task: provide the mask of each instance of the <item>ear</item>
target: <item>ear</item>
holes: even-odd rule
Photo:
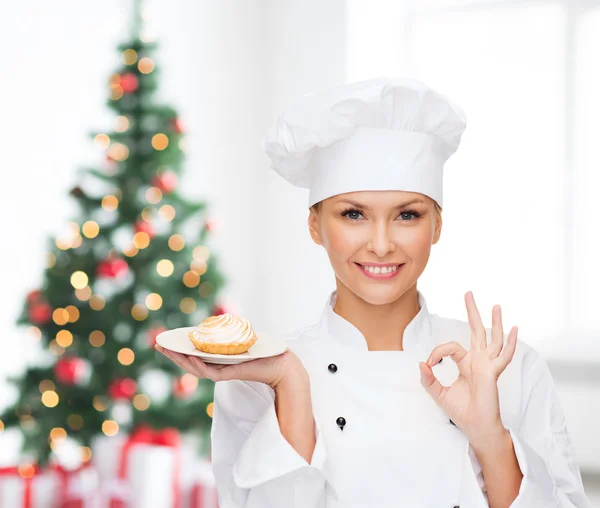
[[[441,213],[438,213],[436,219],[436,224],[432,244],[437,244],[440,238],[443,222]]]
[[[322,245],[322,241],[320,231],[320,220],[317,213],[311,208],[309,212],[308,220],[308,224],[310,235],[315,244]]]

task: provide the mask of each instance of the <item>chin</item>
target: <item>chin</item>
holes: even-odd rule
[[[373,285],[370,286],[361,284],[347,284],[343,283],[351,292],[364,301],[372,305],[384,305],[392,303],[399,299],[404,294],[408,288],[403,285],[396,284],[392,285],[381,285],[377,287]]]

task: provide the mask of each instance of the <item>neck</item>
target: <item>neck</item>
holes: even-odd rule
[[[403,350],[403,337],[404,331],[420,310],[416,284],[411,287],[399,298],[393,302],[380,305],[370,304],[353,293],[336,278],[337,294],[336,302],[333,309],[336,313],[356,327],[366,339],[369,350]]]

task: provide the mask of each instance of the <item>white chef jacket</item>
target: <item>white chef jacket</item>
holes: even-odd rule
[[[310,464],[297,453],[281,433],[274,406],[274,391],[264,383],[233,381],[216,383],[212,431],[212,458],[220,508],[422,508],[482,508],[488,506],[480,465],[464,434],[451,422],[420,384],[419,361],[425,361],[435,346],[454,340],[469,348],[470,330],[468,322],[445,318],[429,313],[423,293],[417,292],[421,309],[403,332],[403,351],[369,351],[365,338],[357,328],[333,311],[337,294],[334,290],[328,299],[318,323],[300,330],[288,339],[288,346],[301,359],[310,377],[316,438],[316,445]],[[498,380],[501,417],[512,438],[519,465],[524,477],[513,508],[589,508],[565,421],[547,365],[537,352],[519,340],[513,359]],[[450,385],[458,374],[457,366],[448,357],[432,369],[444,385]]]

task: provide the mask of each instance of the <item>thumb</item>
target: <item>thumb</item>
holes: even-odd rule
[[[421,375],[421,384],[434,400],[438,403],[440,402],[445,388],[437,379],[434,374],[431,368],[424,362],[420,362],[419,366]]]

